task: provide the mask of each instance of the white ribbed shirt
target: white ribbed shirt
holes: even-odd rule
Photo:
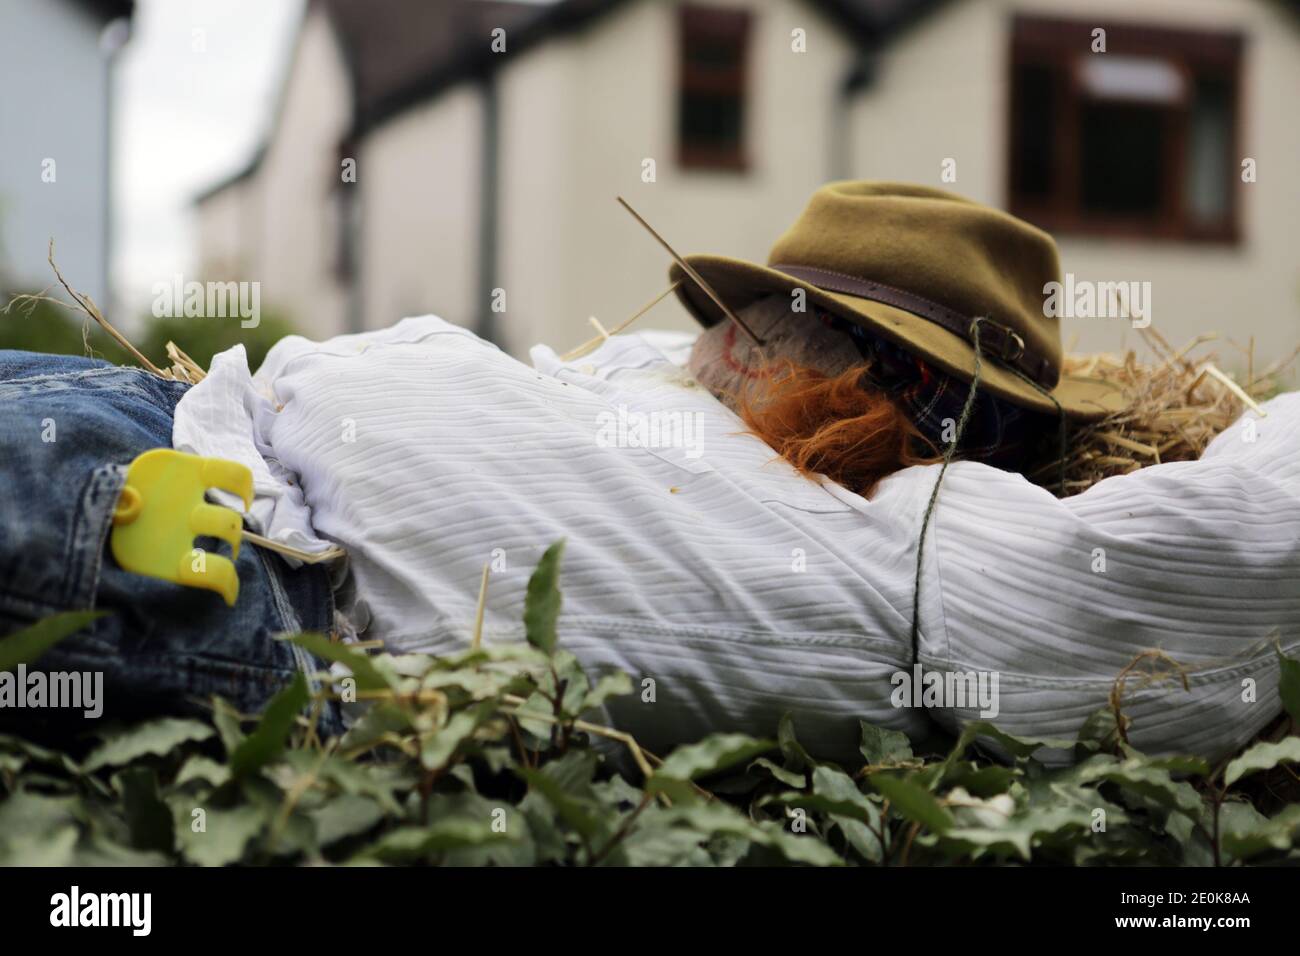
[[[856,751],[858,718],[920,735],[931,718],[950,728],[978,716],[979,706],[896,707],[899,675],[913,671],[910,632],[918,537],[938,466],[911,467],[885,480],[871,500],[797,475],[646,335],[616,336],[587,357],[566,363],[547,347],[533,349],[533,369],[436,317],[420,317],[381,331],[313,343],[295,336],[279,343],[252,377],[241,346],[221,354],[176,408],[175,448],[249,464],[258,496],[248,522],[276,539],[314,550],[335,542],[347,549],[358,600],[352,612],[393,650],[439,653],[464,648],[470,640],[482,567],[491,564],[484,635],[487,642],[519,641],[526,580],[542,550],[563,536],[561,642],[594,673],[616,667],[632,675],[639,693],[613,702],[607,716],[652,749],[730,729],[770,735],[785,710],[810,748],[840,756]],[[1189,751],[1212,757],[1242,744],[1280,711],[1275,644],[1294,655],[1300,645],[1300,392],[1269,401],[1265,418],[1225,430],[1198,462],[1152,466],[1061,501],[1021,477],[980,464],[959,462],[948,470],[927,541],[921,593],[921,663],[927,668],[997,674],[996,724],[1015,734],[1072,738],[1088,714],[1104,706],[1115,676],[1142,650],[1160,649],[1186,667],[1190,689],[1167,682],[1125,693],[1133,743],[1154,752]]]

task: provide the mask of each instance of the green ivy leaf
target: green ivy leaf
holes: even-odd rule
[[[948,759],[949,763],[959,759],[970,745],[980,740],[991,741],[1016,758],[1027,758],[1042,748],[1070,751],[1075,745],[1074,741],[1049,738],[1025,738],[1006,733],[987,721],[973,721],[965,725]]]
[[[496,714],[498,706],[496,701],[490,699],[455,713],[448,719],[447,723],[424,740],[421,749],[421,763],[428,770],[439,769],[449,762],[463,743],[471,738],[480,726]]]
[[[553,776],[541,770],[525,767],[517,767],[516,773],[551,805],[565,823],[593,845],[603,839],[608,839],[614,832],[608,821],[614,818],[613,812],[601,806],[589,787],[567,787]]]
[[[567,790],[576,791],[585,791],[590,788],[597,769],[597,756],[590,751],[574,750],[557,759],[551,760],[541,768],[541,772]]]
[[[776,823],[757,824],[727,805],[715,801],[711,803],[680,804],[659,813],[662,821],[684,824],[710,838],[737,837],[777,852],[788,861],[816,866],[838,866],[844,863],[830,847],[812,835],[791,833]]]
[[[303,773],[314,773],[318,779],[335,787],[343,794],[367,797],[377,803],[391,816],[399,816],[402,810],[396,794],[413,788],[420,775],[418,767],[412,764],[394,763],[381,763],[374,761],[354,761],[331,755],[322,760],[319,754],[302,751],[290,751],[285,757]]]
[[[242,727],[242,718],[235,708],[222,698],[215,695],[212,699],[212,722],[227,754],[232,754],[246,737]]]
[[[653,813],[647,812],[641,817],[635,830],[626,837],[622,844],[629,865],[641,867],[708,866],[713,862],[703,845],[710,838],[701,832],[683,827],[663,825]]]
[[[124,766],[144,757],[166,755],[182,744],[207,740],[213,736],[212,726],[198,720],[183,718],[163,718],[108,732],[102,743],[88,756],[81,768],[88,774],[104,767]]]
[[[238,779],[255,772],[279,756],[283,751],[298,714],[307,706],[311,696],[304,676],[299,672],[288,687],[278,693],[268,705],[254,732],[241,742],[230,756],[230,767],[232,775]]]
[[[793,715],[787,711],[781,718],[778,728],[777,742],[785,762],[787,768],[796,771],[806,770],[816,766],[816,762],[797,740],[794,728]]]
[[[557,645],[557,623],[562,603],[562,597],[558,586],[560,565],[565,543],[562,539],[548,547],[528,581],[525,599],[524,618],[526,636],[528,643],[548,654],[553,653]]]
[[[1065,833],[1077,838],[1090,834],[1091,817],[1089,811],[1081,806],[1052,806],[1032,807],[1018,813],[1010,813],[1000,820],[992,813],[981,815],[981,825],[964,825],[955,826],[942,835],[938,844],[950,852],[969,854],[976,860],[987,854],[1001,857],[1014,854],[1026,862],[1030,860],[1034,846],[1040,841]],[[999,798],[986,802],[990,805],[997,803]]]
[[[389,735],[400,735],[410,730],[411,726],[410,714],[402,708],[387,701],[377,701],[366,709],[345,734],[340,745],[341,749],[346,752],[361,752],[374,745]]]
[[[390,863],[410,863],[431,858],[443,853],[499,842],[507,842],[513,839],[508,833],[494,832],[491,817],[477,818],[460,815],[437,816],[427,827],[406,826],[387,832],[358,855],[359,860],[374,859]]]
[[[1139,755],[1149,766],[1166,770],[1174,774],[1182,774],[1200,777],[1207,777],[1211,771],[1209,763],[1202,758],[1186,755],[1173,755],[1162,757],[1147,757]]]
[[[343,839],[364,833],[379,823],[385,816],[383,808],[369,797],[350,794],[342,794],[310,812],[309,816],[315,826],[316,842],[321,847],[326,847]]]
[[[30,833],[12,833],[0,839],[0,862],[7,866],[42,867],[71,866],[76,862],[76,850],[80,837],[76,824],[67,824],[39,837]]]
[[[853,809],[836,811],[856,816],[869,822],[875,822],[879,815],[877,807],[859,788],[853,779],[841,771],[828,767],[820,766],[814,769],[812,776],[813,794],[836,801]]]
[[[911,759],[913,755],[910,740],[904,733],[875,726],[864,721],[859,721],[861,737],[860,752],[868,765],[895,765]]]
[[[141,766],[124,769],[115,776],[115,783],[123,799],[123,809],[130,833],[131,845],[138,850],[171,853],[173,846],[173,821],[169,807],[159,796],[157,777],[153,769]]]
[[[1220,807],[1221,846],[1229,855],[1238,860],[1244,860],[1268,851],[1284,851],[1290,849],[1300,833],[1300,804],[1291,804],[1272,818],[1266,818],[1248,803],[1228,802]]]
[[[821,766],[814,769],[812,777],[812,793],[788,793],[776,798],[785,805],[827,814],[832,824],[839,827],[847,840],[862,857],[872,862],[879,862],[883,854],[883,848],[877,835],[882,825],[880,807],[861,792],[853,779],[843,772],[829,767]]]
[[[585,708],[585,702],[591,687],[588,677],[577,658],[567,651],[558,650],[553,653],[553,668],[560,683],[556,684],[550,673],[546,674],[541,685],[554,695],[559,694],[562,686],[561,703],[561,716],[567,720],[577,719]]]
[[[195,755],[188,759],[173,782],[173,787],[179,788],[193,781],[198,780],[204,782],[211,788],[219,787],[227,782],[230,778],[230,772],[228,767],[202,755]]]
[[[869,862],[879,862],[884,856],[884,848],[877,833],[884,829],[879,807],[865,796],[849,775],[827,767],[817,767],[813,772],[813,795],[850,804],[854,812],[843,813],[838,810],[831,810],[831,820],[844,833],[844,837],[863,859]]]
[[[0,802],[0,847],[7,843],[11,846],[29,841],[37,843],[53,838],[55,834],[71,827],[75,835],[79,799],[69,796],[48,796],[21,791],[9,795],[6,799]],[[22,865],[36,865],[23,863],[22,859],[10,859],[11,863]]]
[[[1007,791],[1015,781],[1024,776],[1023,771],[1018,768],[994,764],[981,765],[970,761],[962,761],[949,766],[943,777],[944,785],[951,787],[961,786],[974,795],[980,797],[990,797]]]
[[[1255,772],[1271,769],[1281,763],[1300,762],[1300,737],[1293,736],[1284,738],[1276,742],[1263,742],[1256,744],[1228,763],[1224,775],[1225,786],[1230,786],[1240,779]]]
[[[1110,751],[1120,739],[1116,722],[1115,713],[1107,707],[1092,712],[1081,726],[1077,736],[1076,745],[1077,749],[1087,752]]]
[[[757,769],[764,770],[779,782],[793,788],[801,790],[807,786],[807,778],[805,774],[788,771],[767,758],[763,757],[753,761],[747,769],[752,773]]]
[[[1078,784],[1112,783],[1166,808],[1195,817],[1200,813],[1203,805],[1201,797],[1189,784],[1172,780],[1169,770],[1161,766],[1158,758],[1135,757],[1119,760],[1108,755],[1095,755],[1065,774],[1062,782]]]
[[[713,734],[696,743],[677,747],[655,771],[647,786],[648,790],[657,791],[664,780],[689,781],[718,772],[748,761],[775,748],[775,741],[756,739],[744,734]]]
[[[344,643],[330,640],[327,636],[316,633],[301,633],[288,639],[324,661],[341,664],[348,668],[356,682],[357,689],[361,691],[379,691],[391,689],[393,682],[378,669],[369,655]]]
[[[82,630],[93,621],[105,615],[103,611],[69,611],[49,616],[24,629],[0,638],[0,671],[12,671],[20,664],[31,664],[40,658],[50,647]]]
[[[241,859],[250,840],[262,832],[267,823],[267,816],[260,807],[249,804],[241,804],[229,809],[201,806],[192,799],[174,797],[169,800],[172,809],[176,841],[185,859],[200,866],[222,866],[237,862]],[[203,814],[196,816],[194,810],[202,810]]]
[[[619,671],[601,676],[596,683],[587,693],[581,707],[582,712],[602,707],[609,698],[633,693],[633,685],[630,677],[625,672]]]
[[[67,864],[77,867],[118,867],[169,866],[175,864],[170,856],[151,851],[139,851],[117,844],[102,834],[93,833],[83,836],[76,846]]]
[[[880,772],[872,774],[867,778],[871,785],[890,801],[890,809],[897,812],[907,819],[920,824],[933,833],[942,834],[953,827],[954,823],[952,816],[924,786],[914,782],[908,777],[895,775],[891,773]]]
[[[875,825],[880,817],[879,808],[862,793],[852,779],[841,771],[826,767],[818,767],[813,771],[812,792],[790,791],[762,799],[760,806],[774,803],[816,812],[850,818]]]

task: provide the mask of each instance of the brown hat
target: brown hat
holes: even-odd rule
[[[863,181],[830,183],[817,190],[799,220],[775,243],[766,267],[722,256],[698,255],[684,257],[730,308],[739,309],[766,294],[804,289],[807,300],[902,346],[944,371],[969,383],[974,373],[973,322],[980,316],[981,388],[1035,411],[1055,413],[1058,406],[1073,419],[1097,419],[1126,406],[1122,391],[1101,380],[1061,376],[1062,350],[1058,318],[1045,314],[1045,284],[1060,281],[1057,247],[1050,235],[1008,214],[938,189],[901,183]],[[725,318],[722,311],[676,263],[670,273],[682,303],[707,327]]]

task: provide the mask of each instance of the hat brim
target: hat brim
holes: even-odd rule
[[[808,300],[905,348],[945,372],[969,383],[974,377],[975,357],[971,343],[925,318],[894,306],[843,293],[825,291],[774,269],[723,256],[693,255],[684,257],[732,311],[738,310],[767,294],[803,289]],[[994,360],[986,358],[980,364],[980,386],[1009,401],[1035,411],[1056,415],[1058,406],[1070,418],[1083,421],[1097,420],[1126,409],[1131,403],[1120,387],[1098,379],[1062,376],[1056,388],[1045,394]],[[670,279],[678,283],[676,296],[698,321],[707,327],[725,319],[725,314],[676,262],[670,269]]]

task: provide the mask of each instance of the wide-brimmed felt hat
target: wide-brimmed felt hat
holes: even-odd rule
[[[902,346],[939,369],[969,383],[975,371],[974,330],[977,318],[981,360],[979,387],[1019,405],[1050,414],[1060,409],[1073,419],[1093,420],[1123,409],[1127,403],[1121,390],[1101,380],[1061,375],[1062,348],[1058,318],[1045,313],[1045,285],[1061,280],[1056,244],[1047,233],[1004,212],[935,188],[891,182],[830,182],[816,191],[799,219],[773,246],[766,266],[713,254],[683,257],[733,312],[765,295],[803,289],[808,301]],[[725,319],[726,315],[677,263],[669,272],[683,305],[706,327]]]

